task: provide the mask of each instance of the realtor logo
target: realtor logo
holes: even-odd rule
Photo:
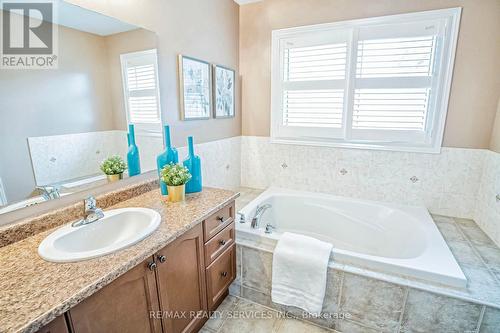
[[[27,2],[7,1],[1,2],[2,16],[2,51],[1,68],[26,69],[44,69],[57,68],[56,41],[57,43],[57,25],[53,23],[55,19],[55,3],[49,0],[45,1],[35,1]]]

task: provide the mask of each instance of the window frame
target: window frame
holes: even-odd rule
[[[276,143],[308,145],[384,150],[432,153],[439,153],[441,149],[450,94],[461,13],[461,7],[444,9],[368,18],[281,29],[272,31],[271,80],[271,142]],[[352,125],[354,93],[356,77],[357,51],[358,34],[361,28],[384,24],[401,24],[424,21],[439,21],[443,40],[440,40],[439,72],[432,88],[437,90],[438,95],[433,99],[435,103],[431,112],[430,125],[426,131],[419,133],[425,133],[425,139],[420,143],[396,140],[352,138]],[[344,112],[342,132],[342,137],[317,137],[300,134],[294,135],[289,135],[293,128],[287,131],[286,135],[282,135],[283,103],[283,43],[291,39],[300,38],[308,34],[314,34],[333,33],[346,30],[350,31],[348,38],[347,56],[344,101]],[[404,130],[396,134],[406,138],[412,132]],[[376,137],[383,131],[379,131],[371,137]],[[297,132],[305,133],[300,128]]]
[[[145,136],[162,137],[162,115],[160,97],[159,82],[158,63],[157,48],[120,54],[120,61],[122,80],[122,89],[124,101],[125,112],[127,124],[135,124],[136,133]],[[158,108],[159,121],[155,123],[132,123],[130,119],[130,115],[129,100],[130,96],[128,87],[127,76],[127,61],[134,58],[144,56],[146,55],[153,55],[154,61],[156,88],[156,97]]]

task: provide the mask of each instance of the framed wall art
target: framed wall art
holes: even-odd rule
[[[235,71],[231,69],[221,66],[215,65],[213,66],[214,98],[214,118],[225,118],[234,117],[235,113]]]
[[[211,115],[212,105],[212,94],[211,65],[205,61],[189,57],[180,54],[178,58],[179,66],[179,77],[180,99],[181,120],[190,120],[209,119]]]

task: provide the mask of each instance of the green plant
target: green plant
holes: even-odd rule
[[[180,164],[171,163],[164,166],[161,171],[161,180],[169,186],[177,186],[186,184],[192,177],[187,168]]]
[[[114,175],[123,173],[127,168],[127,166],[123,159],[119,156],[118,155],[114,155],[114,156],[109,157],[105,160],[104,160],[100,166],[100,169],[107,175]]]

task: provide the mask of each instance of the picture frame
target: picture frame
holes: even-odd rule
[[[180,101],[180,120],[195,120],[210,119],[212,112],[212,69],[210,63],[202,60],[186,56],[179,54],[178,59],[178,66]]]
[[[235,70],[219,65],[213,65],[213,94],[214,107],[213,105],[214,118],[218,119],[221,118],[231,118],[235,116],[235,85],[236,75]]]

